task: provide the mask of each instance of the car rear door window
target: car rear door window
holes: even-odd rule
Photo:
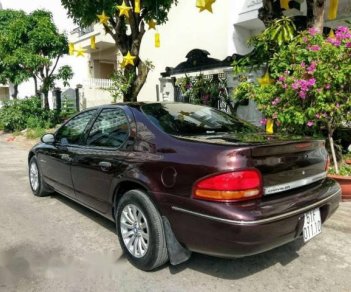
[[[60,142],[62,144],[79,144],[81,138],[89,122],[95,114],[97,110],[91,110],[82,113],[76,116],[70,120],[60,128],[56,134],[56,141]]]
[[[127,117],[123,110],[119,108],[112,109],[104,109],[99,115],[93,125],[89,133],[87,140],[87,146],[93,146],[113,148],[119,148],[127,139],[129,135],[129,125]]]

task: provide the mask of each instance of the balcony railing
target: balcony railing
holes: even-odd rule
[[[113,81],[109,79],[103,79],[91,78],[84,81],[84,86],[89,87],[87,88],[102,89],[107,89],[113,86]]]
[[[94,26],[92,25],[84,28],[80,27],[75,28],[72,32],[72,34],[73,34],[77,33],[79,38],[80,37],[83,36],[94,31]]]

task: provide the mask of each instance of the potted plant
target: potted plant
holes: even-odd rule
[[[339,174],[336,174],[335,169],[334,167],[330,167],[328,176],[331,178],[335,179],[340,184],[342,191],[342,196],[343,200],[351,200],[351,165],[346,163],[341,163],[340,166],[339,170]]]
[[[344,154],[344,159],[345,163],[351,165],[351,152],[347,153],[345,156]]]

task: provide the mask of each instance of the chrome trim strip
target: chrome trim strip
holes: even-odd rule
[[[181,212],[208,219],[220,222],[241,225],[247,225],[262,224],[269,223],[290,217],[299,214],[317,207],[321,205],[333,197],[342,192],[339,190],[336,192],[324,199],[311,205],[289,212],[285,214],[279,215],[272,217],[264,219],[251,221],[242,221],[226,219],[208,215],[188,210],[174,206],[171,207],[172,210]]]
[[[319,174],[291,182],[283,184],[276,185],[268,187],[264,187],[264,195],[268,195],[280,192],[289,190],[303,186],[310,184],[319,180],[321,180],[327,177],[327,174],[328,173],[324,172]]]

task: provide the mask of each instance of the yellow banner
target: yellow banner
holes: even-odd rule
[[[331,20],[335,19],[337,16],[337,12],[339,4],[339,0],[330,0],[330,4],[328,14],[328,19]]]
[[[158,48],[160,47],[160,35],[157,31],[155,34],[155,47]]]

